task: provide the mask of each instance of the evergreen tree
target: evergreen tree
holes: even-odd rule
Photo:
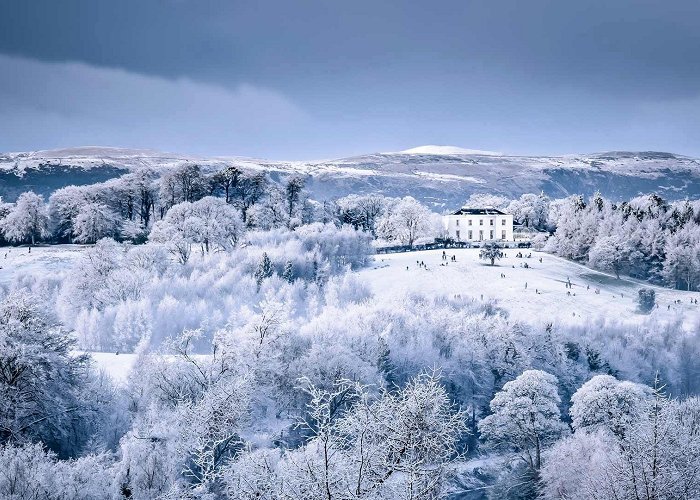
[[[284,270],[283,273],[282,278],[289,283],[292,283],[294,280],[294,272],[293,265],[291,261],[292,260],[287,260],[285,264]]]
[[[485,242],[482,246],[479,255],[481,259],[489,261],[491,266],[495,265],[495,260],[503,257],[502,247],[498,243],[492,242]]]
[[[262,256],[261,260],[254,274],[256,281],[258,290],[259,290],[264,280],[272,276],[274,271],[271,261],[269,257],[265,251]]]

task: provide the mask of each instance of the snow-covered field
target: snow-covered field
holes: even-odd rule
[[[625,322],[639,322],[650,316],[637,312],[636,298],[638,290],[643,287],[655,288],[658,306],[652,314],[657,319],[663,321],[682,318],[686,328],[695,327],[700,319],[700,305],[691,304],[691,298],[700,298],[698,292],[686,292],[657,287],[626,278],[617,279],[612,275],[598,272],[586,267],[549,254],[528,250],[507,249],[504,257],[492,267],[479,259],[479,249],[447,249],[447,257],[456,256],[456,262],[442,261],[442,250],[438,250],[382,255],[377,255],[373,266],[359,273],[368,280],[376,296],[395,297],[398,301],[407,293],[418,292],[467,296],[485,300],[495,300],[497,305],[507,310],[513,319],[525,321],[546,321],[575,322],[602,317]],[[530,258],[515,257],[519,251]],[[566,287],[567,279],[571,279],[572,289]],[[418,266],[418,262],[423,262],[425,267]],[[527,262],[528,268],[521,267]]]
[[[138,354],[128,353],[100,352],[88,352],[94,361],[96,366],[110,377],[115,383],[120,384],[124,383],[135,365],[138,358]]]
[[[15,247],[0,247],[0,286],[8,286],[16,279],[32,276],[39,277],[45,277],[52,274],[58,274],[68,269],[79,256],[85,245],[59,245],[33,246],[30,251],[27,245]]]

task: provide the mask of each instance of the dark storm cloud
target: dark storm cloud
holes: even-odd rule
[[[553,152],[630,147],[677,149],[700,154],[696,138],[700,128],[695,116],[700,90],[700,5],[697,0],[669,1],[631,0],[505,0],[406,2],[390,1],[267,1],[183,0],[179,1],[115,0],[5,0],[0,6],[0,53],[48,62],[78,62],[166,79],[184,78],[237,91],[241,84],[276,92],[313,116],[326,136],[304,137],[300,130],[291,131],[286,143],[306,140],[312,154],[355,152],[375,146],[389,148],[428,142],[456,142],[463,146],[527,152]],[[270,155],[284,154],[286,145],[271,145]],[[647,129],[638,125],[641,118],[650,120]]]

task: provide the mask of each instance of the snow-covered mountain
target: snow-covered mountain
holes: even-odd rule
[[[700,159],[660,152],[614,152],[560,156],[516,156],[444,146],[423,146],[396,153],[378,153],[334,160],[312,161],[272,161],[243,158],[207,158],[150,151],[92,147],[22,153],[0,154],[0,196],[9,201],[13,200],[20,192],[31,189],[46,195],[64,185],[100,182],[140,168],[168,169],[183,162],[195,162],[207,170],[216,170],[228,165],[236,165],[244,169],[265,170],[275,180],[292,173],[305,174],[314,198],[322,200],[354,193],[377,192],[392,196],[411,195],[439,209],[458,207],[472,193],[491,193],[514,197],[526,192],[544,192],[555,198],[576,193],[591,195],[597,190],[607,197],[619,199],[655,192],[670,200],[700,197]]]

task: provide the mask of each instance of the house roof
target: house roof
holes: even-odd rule
[[[491,208],[462,208],[452,214],[453,215],[505,215],[505,213],[497,209]]]

